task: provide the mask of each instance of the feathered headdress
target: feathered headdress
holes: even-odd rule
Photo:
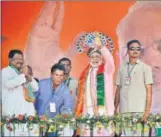
[[[88,49],[94,47],[95,45],[99,45],[106,46],[109,50],[111,52],[113,51],[114,47],[112,39],[106,35],[101,32],[91,32],[89,33],[83,33],[78,37],[77,38],[74,43],[76,45],[77,51],[78,52],[82,53],[83,52],[87,53]]]

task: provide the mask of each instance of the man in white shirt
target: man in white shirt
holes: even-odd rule
[[[79,77],[78,94],[78,98],[76,107],[75,111],[75,115],[76,117],[85,116],[89,115],[91,117],[104,115],[105,116],[112,116],[114,112],[113,88],[113,74],[114,70],[115,70],[113,57],[108,47],[112,47],[113,43],[111,38],[105,38],[108,44],[102,42],[102,39],[98,32],[92,32],[92,37],[94,37],[94,39],[88,41],[94,41],[90,44],[93,45],[90,47],[88,43],[87,54],[89,58],[89,64],[81,74],[80,79]],[[113,136],[113,132],[111,127],[112,125],[110,121],[108,127],[109,128],[104,128],[103,125],[100,131],[96,126],[93,130],[93,136]],[[77,134],[79,134],[82,136],[92,136],[89,126],[83,125],[80,128],[80,134],[77,129]],[[91,35],[88,34],[87,36],[91,37]],[[83,38],[87,40],[88,37]]]
[[[65,76],[64,80],[68,87],[73,98],[74,102],[74,110],[76,105],[77,99],[77,95],[78,81],[72,77],[70,75],[71,70],[72,66],[71,60],[69,58],[65,58],[65,57],[61,59],[60,59],[58,63],[64,66],[65,70]]]
[[[117,113],[117,109],[119,105],[120,112],[123,116],[132,115],[138,115],[142,116],[142,121],[145,123],[150,112],[152,99],[152,86],[153,82],[152,73],[151,67],[140,60],[139,59],[141,49],[141,45],[139,41],[137,40],[132,40],[127,43],[128,54],[129,56],[129,60],[125,60],[123,63],[121,63],[117,73],[116,84],[117,85],[115,99],[115,113]],[[133,134],[131,131],[131,127],[130,129],[129,127],[125,129],[125,135],[127,136],[131,136],[135,135],[140,136],[142,132],[142,128],[138,128],[137,132]],[[144,132],[144,136],[148,134],[148,132]],[[137,126],[140,127],[140,125]]]
[[[38,89],[38,85],[36,81],[29,75],[27,66],[24,66],[23,53],[19,50],[11,50],[9,53],[8,57],[9,59],[9,65],[6,67],[2,69],[2,116],[14,116],[12,115],[18,116],[19,114],[24,115],[25,113],[28,117],[30,115],[34,116],[35,115],[35,111],[33,103],[34,101],[34,97],[32,92],[36,92]],[[22,135],[20,134],[15,134],[18,135]],[[29,91],[30,89],[30,93]],[[32,95],[32,99],[31,97]]]

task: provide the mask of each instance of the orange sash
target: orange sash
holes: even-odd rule
[[[35,102],[35,98],[33,94],[34,93],[30,93],[33,91],[29,91],[26,87],[23,87],[23,91],[25,100],[28,102],[33,102],[34,103]]]
[[[90,66],[91,65],[88,65],[83,72],[79,80],[78,87],[78,98],[75,110],[75,116],[77,117],[81,116],[82,112],[83,114],[83,107],[84,99],[83,95],[84,97],[85,85],[86,77],[88,73]]]

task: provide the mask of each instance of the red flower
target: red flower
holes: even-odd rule
[[[62,118],[68,118],[70,116],[67,114],[62,114],[62,116],[61,114]]]
[[[40,125],[41,130],[42,128],[46,128],[45,127],[44,125]]]
[[[7,124],[6,127],[9,131],[12,131],[14,129],[9,125],[11,124]]]
[[[47,119],[45,115],[41,116],[40,115],[40,120],[43,121],[47,121]]]
[[[17,116],[18,120],[23,120],[23,115],[20,114]]]

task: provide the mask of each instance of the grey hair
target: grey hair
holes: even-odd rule
[[[95,52],[101,55],[103,54],[101,53],[100,50],[97,49],[96,51],[95,48],[89,48],[88,52],[87,53],[88,56],[90,56],[92,52]]]

